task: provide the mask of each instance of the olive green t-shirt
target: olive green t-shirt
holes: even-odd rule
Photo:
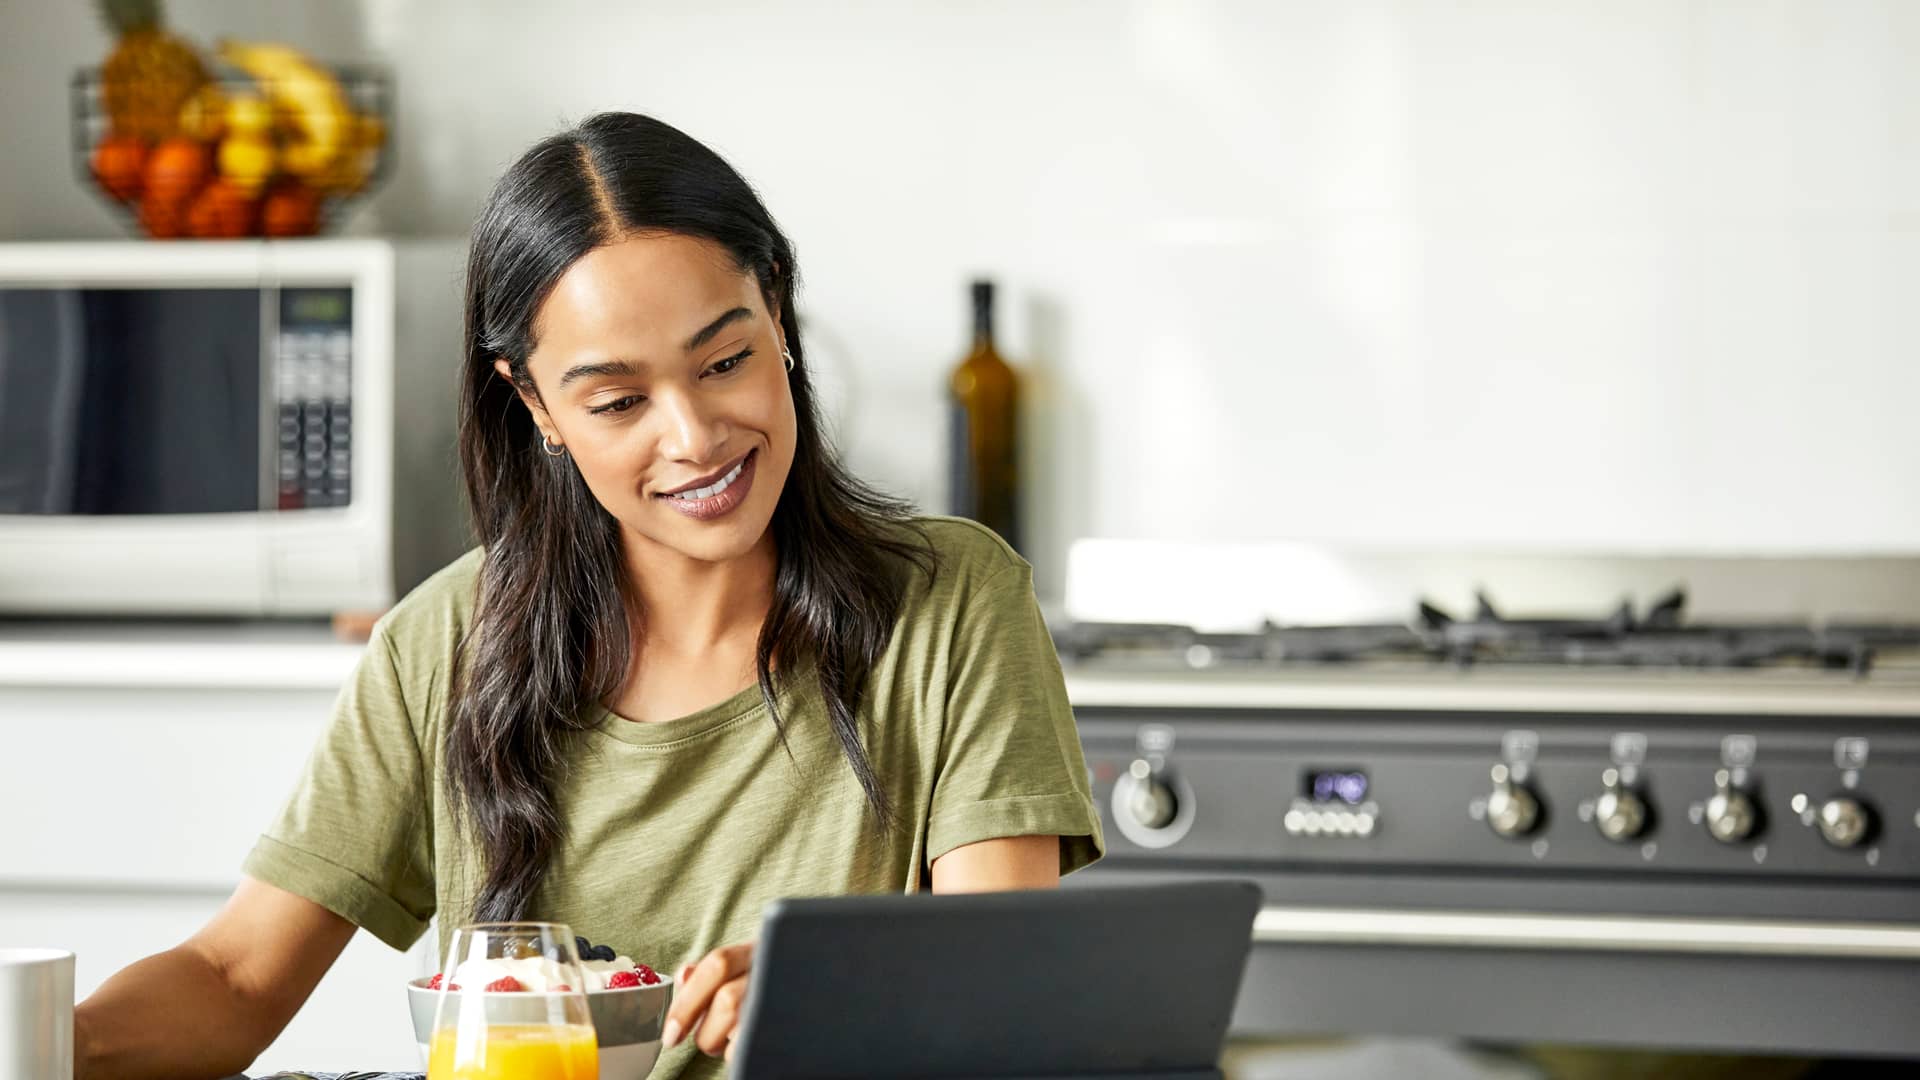
[[[757,686],[679,720],[640,723],[592,706],[593,727],[574,748],[556,796],[568,830],[530,916],[568,923],[578,933],[667,972],[719,945],[753,940],[764,905],[777,897],[919,891],[932,860],[961,845],[1001,836],[1058,835],[1062,874],[1095,862],[1105,848],[1059,663],[1034,598],[1029,565],[986,528],[960,518],[922,518],[940,563],[933,579],[914,568],[889,647],[869,676],[858,716],[866,749],[898,816],[891,835],[873,828],[866,798],[829,727],[816,681],[795,678],[777,696],[793,756],[783,751]],[[453,662],[470,619],[482,553],[476,549],[425,582],[380,621],[288,803],[243,864],[247,874],[321,904],[397,948],[408,948],[438,913],[441,939],[469,916],[482,864],[452,819],[441,768]],[[687,1041],[663,1055],[654,1077],[720,1075],[722,1069]]]

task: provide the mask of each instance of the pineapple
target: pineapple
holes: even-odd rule
[[[101,69],[103,100],[113,131],[155,141],[174,133],[181,108],[209,78],[193,47],[163,29],[160,0],[98,0],[99,11],[118,42]]]

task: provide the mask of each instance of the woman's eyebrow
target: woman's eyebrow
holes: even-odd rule
[[[741,319],[750,318],[752,313],[748,308],[741,306],[727,311],[690,338],[684,346],[684,351],[692,352],[707,343],[728,325]]]
[[[616,360],[577,365],[571,368],[560,378],[557,389],[563,389],[572,382],[582,379],[600,376],[631,376],[637,373],[639,365],[623,360]]]

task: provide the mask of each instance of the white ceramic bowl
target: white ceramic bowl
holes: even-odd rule
[[[596,1035],[601,1080],[645,1080],[661,1051],[661,1032],[672,997],[673,980],[664,976],[659,984],[587,993],[587,1000]],[[492,1023],[542,1022],[546,1015],[541,993],[485,993],[488,1020]],[[416,1038],[425,1068],[440,992],[427,986],[431,976],[410,981],[406,986]]]

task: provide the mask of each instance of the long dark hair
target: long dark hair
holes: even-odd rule
[[[890,640],[906,584],[903,559],[935,571],[924,533],[900,529],[911,509],[861,484],[842,468],[822,433],[793,301],[797,270],[792,247],[746,181],[712,150],[666,123],[632,113],[603,113],[535,145],[502,176],[477,221],[468,260],[459,448],[476,531],[485,549],[474,616],[455,676],[446,746],[447,782],[457,821],[472,831],[485,865],[471,915],[484,921],[524,918],[564,832],[554,793],[571,741],[598,720],[590,708],[624,683],[635,642],[618,523],[594,498],[569,456],[549,456],[517,390],[538,396],[527,368],[536,312],[565,270],[592,250],[638,230],[702,237],[726,249],[777,310],[795,365],[789,377],[797,420],[796,453],[771,523],[778,552],[772,606],[758,637],[755,660],[759,687],[783,746],[790,735],[776,705],[775,664],[783,680],[805,661],[816,671],[831,727],[864,791],[876,826],[890,829],[894,811],[865,751],[856,721],[865,679]],[[508,360],[514,382],[497,377],[495,359]]]

